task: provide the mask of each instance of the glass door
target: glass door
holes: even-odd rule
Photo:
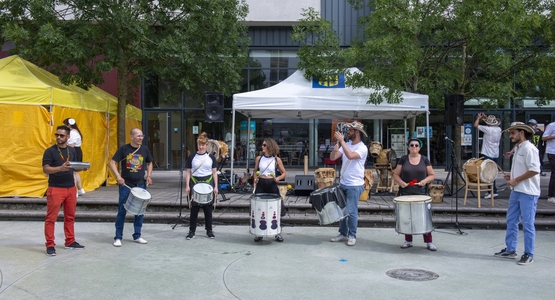
[[[148,147],[153,157],[153,167],[157,169],[169,169],[168,148],[170,143],[168,130],[169,126],[169,112],[148,112],[147,117]]]

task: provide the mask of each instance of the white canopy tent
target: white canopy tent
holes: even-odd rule
[[[426,126],[429,127],[429,117],[428,96],[424,95],[404,92],[402,94],[403,99],[401,103],[395,104],[390,104],[385,101],[378,105],[367,104],[371,90],[367,88],[352,88],[341,83],[342,74],[336,85],[324,87],[315,80],[310,81],[305,79],[303,71],[298,70],[286,79],[278,84],[264,89],[242,93],[233,94],[232,127],[232,132],[235,132],[235,113],[238,112],[248,117],[248,125],[251,118],[281,118],[304,119],[404,119],[406,128],[406,119],[426,112]],[[350,73],[361,72],[356,68],[350,68]],[[427,152],[429,157],[429,136],[427,142]],[[233,174],[233,160],[230,167]],[[236,145],[234,137],[231,145]],[[233,158],[234,151],[233,146],[231,150]]]

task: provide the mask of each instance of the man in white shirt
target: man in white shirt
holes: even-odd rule
[[[507,183],[512,189],[509,200],[509,205],[506,216],[507,229],[505,238],[506,248],[494,254],[497,257],[515,259],[517,258],[516,249],[518,243],[519,225],[520,219],[522,223],[524,238],[524,253],[518,263],[520,265],[527,265],[533,262],[535,239],[535,218],[538,199],[541,193],[540,186],[540,164],[538,150],[531,141],[535,132],[533,128],[521,122],[513,122],[506,131],[509,131],[511,142],[516,143],[510,175],[505,173],[504,178],[508,181]]]
[[[546,153],[550,164],[551,174],[548,189],[548,199],[547,201],[551,203],[555,203],[555,122],[551,122],[546,128],[541,139],[546,142],[545,153]]]
[[[350,141],[346,143],[344,134],[338,131],[334,133],[337,143],[330,155],[330,160],[336,160],[342,157],[342,164],[340,182],[340,188],[345,194],[346,202],[346,206],[349,216],[340,221],[339,231],[339,235],[331,239],[332,242],[338,242],[348,239],[347,246],[354,246],[356,243],[356,234],[358,222],[358,203],[361,195],[364,189],[364,180],[365,164],[368,153],[368,149],[362,141],[362,134],[368,137],[361,123],[355,121],[344,126],[348,129],[346,136]]]
[[[474,123],[474,127],[483,132],[482,145],[481,153],[484,159],[489,159],[497,163],[497,160],[499,156],[499,148],[501,137],[502,132],[500,126],[499,128],[500,123],[499,119],[492,115],[487,116],[482,112],[478,114],[476,119]],[[498,196],[496,183],[494,180],[493,184],[494,190],[494,197]],[[484,197],[486,199],[490,199],[492,195],[488,192]],[[483,119],[487,126],[479,125],[480,121]]]

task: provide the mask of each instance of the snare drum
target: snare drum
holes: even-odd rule
[[[213,187],[210,185],[206,183],[197,183],[193,186],[192,197],[192,201],[194,201],[198,203],[199,204],[206,204],[210,203],[213,199]]]
[[[346,199],[344,194],[340,187],[336,185],[333,185],[313,191],[310,195],[310,202],[315,209],[319,218],[320,225],[326,225],[341,221],[343,219],[349,215],[346,206]]]
[[[137,215],[143,215],[146,211],[146,209],[151,199],[151,194],[145,189],[137,187],[133,187],[125,203],[124,204],[124,208],[130,213]]]
[[[404,234],[424,234],[433,231],[431,208],[431,197],[424,195],[408,195],[406,196],[401,196],[394,198],[396,217],[396,232]]]
[[[280,219],[281,211],[281,202],[282,200],[280,196],[276,194],[266,193],[259,193],[261,194],[256,194],[250,199],[251,211],[251,220],[249,228],[249,232],[257,237],[270,236],[274,236],[281,233]]]
[[[487,159],[474,158],[470,158],[463,166],[463,172],[467,173],[466,168],[467,165],[473,165],[480,166],[480,181],[486,183],[492,183],[497,177],[498,173],[498,169],[497,165],[493,160]],[[467,175],[469,180],[472,182],[478,182],[477,174],[468,173]]]

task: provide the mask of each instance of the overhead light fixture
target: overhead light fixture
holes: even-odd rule
[[[302,119],[301,112],[302,111],[298,111],[297,118]]]
[[[353,114],[353,118],[358,118],[358,114],[359,112],[358,111],[354,111]]]

